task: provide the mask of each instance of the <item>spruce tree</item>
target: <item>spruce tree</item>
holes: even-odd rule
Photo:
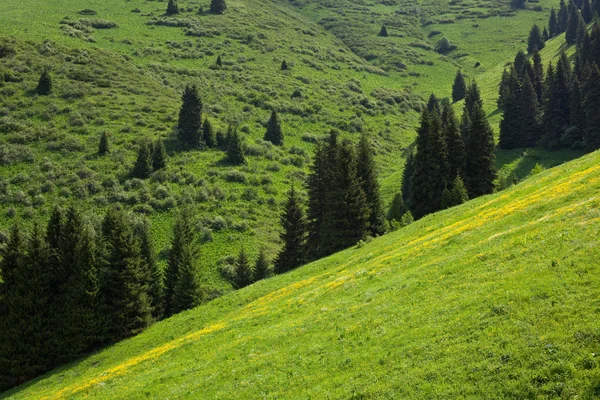
[[[102,156],[108,154],[110,151],[110,147],[109,143],[108,134],[105,130],[101,135],[98,150],[98,154]]]
[[[545,43],[547,41],[550,39],[550,36],[546,27],[544,27],[543,29],[542,36],[543,39]]]
[[[452,107],[450,104],[446,104],[443,108],[442,113],[442,126],[447,152],[447,165],[448,171],[446,179],[448,183],[453,181],[457,175],[464,175],[466,166],[466,154],[464,141],[460,132],[460,128]]]
[[[532,83],[534,87],[536,94],[537,100],[539,105],[541,104],[543,96],[544,78],[544,74],[542,60],[540,55],[538,51],[534,51],[532,56],[533,66],[533,78]]]
[[[143,140],[139,145],[137,157],[132,173],[133,176],[140,179],[147,179],[153,173],[152,144],[147,140]]]
[[[566,131],[570,134],[562,136],[562,144],[565,146],[573,146],[574,144],[583,142],[583,135],[587,126],[587,119],[585,101],[585,97],[582,91],[580,83],[576,76],[574,77],[572,83],[571,97],[570,114],[570,128]],[[588,88],[593,90],[594,86]]]
[[[439,210],[442,192],[447,183],[446,180],[448,172],[447,159],[447,149],[444,135],[442,131],[442,122],[440,116],[437,112],[430,112],[426,110],[422,113],[421,120],[421,125],[417,133],[417,151],[415,157],[415,170],[411,182],[412,186],[411,191],[412,197],[410,202],[412,214],[418,219],[426,215]]]
[[[559,25],[558,18],[556,12],[554,8],[551,8],[551,11],[549,19],[549,36],[552,38],[560,34],[561,32],[560,23]]]
[[[587,33],[587,26],[582,16],[579,13],[578,17],[576,37],[576,43],[578,47],[583,43],[586,37]]]
[[[201,128],[202,120],[202,101],[196,85],[187,85],[182,96],[182,105],[179,113],[178,128],[178,135],[181,142],[191,148],[197,148],[202,146],[203,144]]]
[[[223,64],[222,63],[222,59],[221,55],[218,55],[217,59],[216,60],[216,66],[220,68]]]
[[[40,95],[49,95],[52,93],[53,89],[53,85],[51,77],[49,73],[48,69],[44,69],[40,76],[38,84],[36,88],[36,93]]]
[[[545,46],[544,40],[543,40],[541,32],[537,24],[534,24],[531,29],[529,34],[527,52],[528,54],[532,54],[536,50],[542,50]]]
[[[408,209],[406,207],[404,203],[402,194],[403,193],[399,192],[395,194],[387,214],[387,219],[390,221],[396,221],[400,222],[401,219]]]
[[[167,157],[166,150],[163,140],[157,139],[154,143],[152,147],[152,167],[153,171],[157,171],[166,168],[167,164]]]
[[[439,113],[440,109],[440,103],[439,99],[434,95],[436,94],[431,93],[426,106],[428,111],[430,112],[434,112],[434,111]]]
[[[272,110],[271,115],[267,123],[267,128],[264,136],[264,140],[280,146],[283,145],[283,139],[284,139],[279,118],[277,112],[274,110]]]
[[[568,7],[568,16],[565,34],[565,39],[567,44],[571,45],[576,43],[577,34],[577,30],[579,25],[579,21],[580,15],[579,11],[571,0]]]
[[[164,298],[163,279],[163,274],[157,263],[154,245],[150,230],[150,223],[145,218],[142,222],[136,225],[136,233],[139,243],[142,262],[142,270],[143,282],[147,289],[149,303],[152,315],[155,320],[160,320],[163,315]]]
[[[283,212],[280,218],[281,224],[283,231],[280,235],[280,238],[283,242],[283,247],[274,260],[274,272],[280,274],[291,270],[303,264],[307,258],[307,250],[312,252],[312,249],[307,249],[306,244],[306,240],[307,228],[305,215],[301,202],[293,185],[288,194],[288,198]]]
[[[457,70],[454,82],[452,88],[452,99],[454,103],[461,100],[465,98],[466,92],[466,85],[464,77],[461,71]]]
[[[559,6],[559,10],[557,15],[557,19],[559,30],[559,34],[564,32],[566,31],[568,22],[569,14],[567,7],[564,1],[565,0],[560,0]]]
[[[286,60],[283,60],[280,68],[283,71],[288,70],[288,68],[289,68],[287,63]]]
[[[236,289],[240,289],[245,287],[253,283],[253,278],[254,272],[249,260],[246,252],[244,247],[242,247],[236,258],[234,265],[234,280],[233,284]]]
[[[128,216],[123,210],[114,207],[107,210],[102,225],[103,261],[101,276],[100,292],[102,304],[101,309],[103,314],[105,339],[111,343],[141,332],[151,322],[151,311],[146,288],[143,282],[142,275],[141,256],[139,244]]]
[[[404,167],[402,178],[401,187],[402,199],[406,207],[410,210],[410,200],[412,197],[411,191],[412,185],[411,180],[414,173],[414,153],[411,151],[409,151]]]
[[[198,255],[198,249],[196,243],[191,209],[185,207],[176,219],[173,229],[173,237],[164,279],[164,309],[165,317],[168,317],[185,308],[190,308],[198,304],[199,300],[199,286],[195,263]],[[188,279],[189,282],[180,282],[181,279]],[[185,269],[181,273],[180,269]],[[188,300],[187,304],[183,301]]]
[[[268,260],[267,259],[264,247],[261,247],[256,261],[254,267],[254,272],[253,281],[257,281],[265,279],[269,277],[271,273]]]
[[[569,126],[570,110],[570,105],[571,101],[570,96],[571,71],[569,62],[564,53],[560,56],[555,72],[550,65],[547,75],[545,87],[543,123],[544,129],[543,143],[547,149],[555,149],[560,147],[560,139],[565,130]]]
[[[225,1],[226,0],[211,0],[210,8],[210,12],[214,14],[220,14],[224,13],[227,7]]]
[[[504,112],[505,110],[506,102],[507,98],[511,95],[509,86],[510,80],[511,71],[515,67],[511,67],[511,70],[510,70],[504,69],[499,86],[499,94],[497,102],[498,109]]]
[[[457,175],[452,185],[452,189],[451,191],[452,197],[455,203],[455,205],[459,205],[464,203],[469,200],[468,192],[463,180],[461,176]]]
[[[480,108],[482,108],[483,104],[478,86],[476,82],[472,81],[470,85],[468,86],[467,91],[465,98],[465,108],[467,111],[468,118],[472,120],[473,110],[476,103]]]
[[[324,241],[323,234],[326,194],[327,187],[331,181],[333,168],[331,164],[335,159],[337,151],[337,132],[331,131],[327,143],[317,143],[314,157],[314,161],[310,169],[310,173],[307,180],[308,200],[307,218],[308,230],[307,246],[311,251],[306,253],[309,261],[323,257],[323,249]]]
[[[388,34],[387,27],[384,25],[383,24],[378,34],[378,36],[383,37],[388,37]]]
[[[228,161],[232,164],[237,165],[243,165],[247,164],[243,147],[242,140],[236,130],[235,128],[228,139],[227,157]]]
[[[586,147],[588,151],[594,151],[600,148],[600,111],[600,92],[598,82],[600,82],[600,71],[596,65],[593,65],[586,84],[589,87],[585,102],[585,107],[587,119],[584,137]]]
[[[180,11],[179,8],[177,0],[169,0],[167,7],[166,14],[168,15],[172,15],[179,14]]]
[[[494,165],[495,161],[493,132],[488,122],[484,111],[479,104],[476,103],[473,108],[466,146],[467,161],[465,182],[468,188],[469,198],[473,198],[493,192],[496,173]]]
[[[589,24],[593,19],[593,13],[592,6],[590,0],[583,0],[583,5],[581,10],[581,14],[585,24]]]
[[[370,212],[369,227],[370,233],[373,237],[383,235],[386,229],[386,226],[377,173],[377,168],[374,157],[374,152],[369,138],[363,133],[357,147],[357,176],[362,182],[362,188],[366,196]]]
[[[217,146],[217,142],[214,130],[210,121],[208,118],[205,118],[203,124],[202,128],[204,141],[207,147],[212,148],[216,146]]]
[[[511,149],[525,146],[526,141],[521,130],[521,123],[523,116],[521,108],[521,102],[522,90],[520,82],[514,67],[511,67],[508,79],[506,83],[506,92],[504,100],[504,106],[502,119],[500,123],[499,146],[503,149]]]
[[[521,133],[524,146],[535,146],[542,136],[542,130],[540,120],[540,115],[541,111],[539,106],[535,89],[528,75],[525,75],[521,88],[520,106],[522,117],[521,125],[522,133]]]

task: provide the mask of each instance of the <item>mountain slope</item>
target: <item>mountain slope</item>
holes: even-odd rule
[[[539,174],[510,189],[425,218],[398,231],[275,278],[258,283],[160,323],[141,334],[5,394],[9,398],[240,398],[571,398],[591,399],[600,395],[600,371],[598,360],[600,337],[597,316],[600,309],[599,241],[600,221],[600,153],[595,153]]]

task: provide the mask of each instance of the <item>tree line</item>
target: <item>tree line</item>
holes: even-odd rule
[[[55,206],[45,229],[37,223],[29,233],[16,224],[12,228],[0,262],[0,327],[0,390],[8,389],[66,362],[73,360],[91,351],[139,333],[153,322],[198,305],[203,299],[197,268],[198,248],[191,210],[185,208],[174,223],[172,244],[164,274],[158,265],[149,224],[146,220],[134,219],[132,215],[119,208],[109,208],[98,226],[94,226],[73,206],[65,210]]]

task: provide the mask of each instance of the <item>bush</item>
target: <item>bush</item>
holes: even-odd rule
[[[438,53],[442,54],[446,54],[456,49],[457,47],[450,42],[448,38],[444,36],[438,42],[435,49]]]
[[[224,176],[225,180],[229,182],[240,183],[247,183],[248,180],[246,175],[244,172],[237,170],[230,170],[232,171],[227,171]]]

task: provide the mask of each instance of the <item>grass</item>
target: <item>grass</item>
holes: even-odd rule
[[[537,174],[512,188],[427,217],[396,232],[220,298],[208,304],[156,324],[146,332],[58,370],[4,394],[4,398],[198,398],[491,398],[596,398],[600,393],[600,370],[597,357],[600,339],[597,321],[600,280],[598,233],[600,229],[600,152]]]

